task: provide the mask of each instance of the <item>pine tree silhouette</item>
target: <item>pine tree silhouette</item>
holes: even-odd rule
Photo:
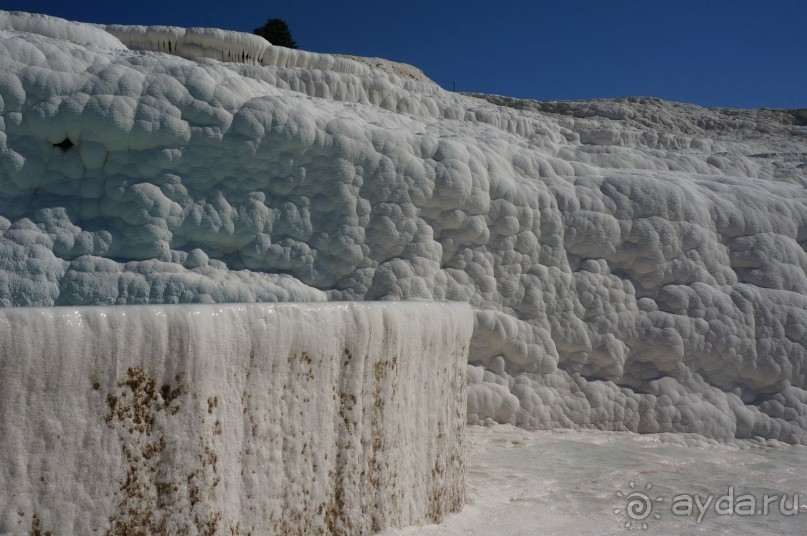
[[[268,21],[261,27],[254,29],[253,32],[267,40],[273,45],[296,49],[298,48],[296,43],[292,37],[291,33],[287,24],[283,19],[275,18],[266,20]]]

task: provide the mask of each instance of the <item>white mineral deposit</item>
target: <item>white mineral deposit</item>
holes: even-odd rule
[[[707,109],[648,97],[551,103],[444,91],[415,67],[383,60],[313,53],[276,47],[254,35],[214,29],[83,24],[41,15],[0,11],[0,305],[36,307],[102,305],[425,300],[467,302],[475,315],[467,366],[467,422],[481,435],[495,423],[531,430],[570,429],[616,433],[615,445],[633,432],[764,448],[807,441],[807,111]],[[41,490],[67,483],[34,483],[21,444],[7,438],[0,440],[20,480]],[[33,368],[12,403],[59,405],[59,399],[31,400],[44,394]],[[425,416],[451,402],[445,399],[412,402],[412,412]],[[0,530],[16,531],[14,504],[4,497]],[[92,347],[82,346],[86,362],[72,353],[78,371],[102,363]],[[88,432],[74,445],[117,439]],[[103,373],[110,388],[126,366]],[[522,449],[525,468],[542,451]],[[673,458],[695,456],[660,449]],[[83,387],[74,397],[95,397]],[[7,405],[0,410],[9,420],[14,411]],[[536,477],[531,467],[518,478]],[[108,454],[97,462],[114,466]],[[90,500],[76,489],[76,501]]]

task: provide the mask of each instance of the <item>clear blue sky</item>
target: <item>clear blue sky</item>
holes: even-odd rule
[[[489,1],[392,0],[342,2],[313,0],[212,2],[208,0],[0,0],[0,9],[38,12],[86,22],[203,26],[250,31],[272,17],[285,18],[300,49],[381,57],[413,64],[446,89],[456,80],[457,91],[472,91],[538,99],[573,99],[643,95],[710,106],[793,108],[807,108],[807,0],[577,0]]]

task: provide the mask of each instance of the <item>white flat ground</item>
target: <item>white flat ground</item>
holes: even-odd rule
[[[468,428],[468,505],[459,513],[449,516],[439,525],[388,530],[384,535],[582,535],[638,533],[651,534],[803,534],[807,523],[807,479],[803,471],[807,463],[807,448],[799,446],[776,448],[715,445],[693,437],[645,435],[589,431],[527,431],[508,426],[478,427]],[[626,512],[626,497],[632,493],[642,493],[655,502],[645,519],[631,519]],[[692,516],[684,515],[688,499],[675,496],[691,496]],[[768,514],[762,510],[768,496]],[[705,512],[698,523],[699,509]],[[781,497],[786,499],[782,512]],[[672,513],[674,503],[679,513]],[[728,497],[730,486],[734,497]],[[697,500],[705,507],[698,509]],[[798,508],[793,511],[795,498]]]

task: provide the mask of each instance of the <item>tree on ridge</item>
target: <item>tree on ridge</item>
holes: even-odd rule
[[[287,24],[283,19],[277,18],[267,19],[267,22],[262,26],[253,30],[253,33],[262,37],[268,41],[273,45],[296,49],[298,48],[296,43],[292,36],[289,28]]]

